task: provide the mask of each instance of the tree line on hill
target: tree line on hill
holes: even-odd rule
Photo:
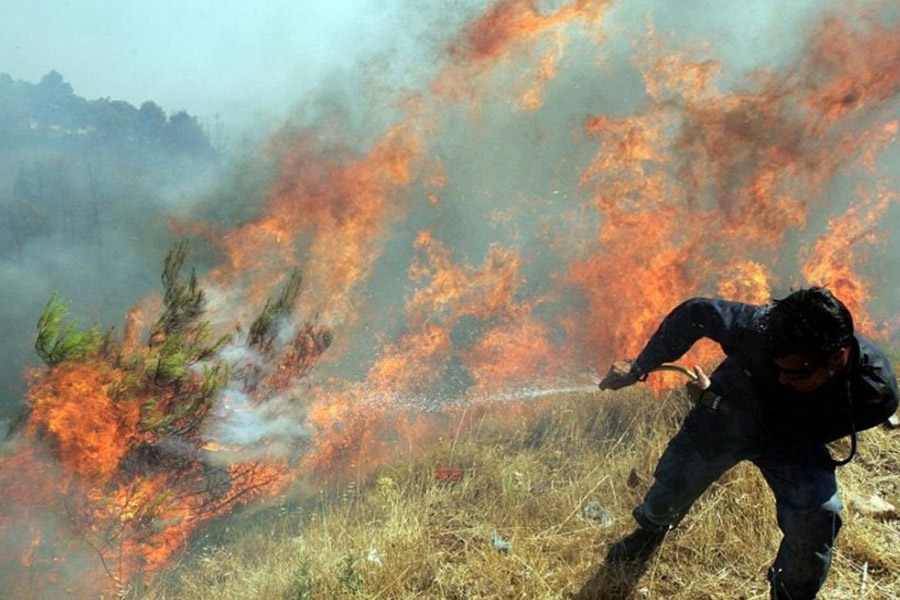
[[[71,85],[56,71],[51,71],[36,84],[15,80],[8,74],[0,72],[0,143],[17,145],[54,141],[58,143],[66,141],[73,145],[96,144],[109,144],[158,149],[197,156],[211,155],[214,151],[209,138],[195,117],[182,110],[169,115],[153,101],[147,100],[138,108],[125,101],[106,98],[88,100],[75,94]]]

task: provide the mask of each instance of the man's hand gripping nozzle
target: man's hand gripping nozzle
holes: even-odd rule
[[[610,367],[606,375],[597,383],[600,390],[617,390],[632,385],[638,381],[638,378],[633,374],[632,369],[633,360],[621,360],[613,363]]]
[[[721,398],[709,389],[711,384],[710,379],[698,365],[693,370],[676,364],[662,364],[650,370],[649,373],[665,371],[679,373],[685,376],[688,380],[685,386],[687,394],[694,404],[699,404],[715,411],[723,411],[725,407],[721,405]],[[613,363],[606,375],[598,383],[599,390],[617,390],[637,383],[638,379],[633,372],[631,360],[624,360]]]
[[[613,363],[604,377],[597,382],[600,390],[617,390],[637,383],[639,379],[634,373],[632,360],[621,360]],[[681,373],[687,377],[693,382],[697,382],[701,374],[706,377],[698,367],[696,372],[682,366],[673,364],[664,364],[648,371],[651,372],[668,371]]]

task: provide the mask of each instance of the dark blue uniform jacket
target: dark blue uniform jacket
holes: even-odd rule
[[[721,346],[726,358],[711,375],[712,391],[721,396],[724,403],[737,403],[760,412],[774,440],[825,443],[877,425],[894,413],[898,406],[898,383],[889,360],[881,350],[864,338],[855,335],[849,367],[814,392],[803,394],[779,383],[779,373],[772,356],[767,355],[765,339],[759,323],[770,305],[754,305],[714,299],[696,298],[682,303],[667,316],[635,361],[635,372],[646,373],[663,363],[676,361],[701,338],[710,338]]]

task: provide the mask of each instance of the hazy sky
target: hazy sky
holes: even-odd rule
[[[228,118],[278,118],[326,73],[351,65],[356,57],[385,45],[383,23],[397,19],[390,0],[220,0],[216,2],[189,0],[26,0],[0,0],[0,72],[10,73],[16,79],[35,82],[52,69],[59,71],[81,96],[91,99],[106,97],[125,100],[137,106],[151,98],[170,112],[183,109],[206,120],[219,113]]]
[[[407,59],[416,61],[416,46],[435,39],[435,30],[461,20],[466,6],[486,6],[489,0],[458,0],[433,4],[395,0],[206,0],[0,0],[0,70],[18,79],[35,82],[52,69],[59,71],[80,96],[90,99],[105,97],[125,100],[137,106],[151,98],[170,113],[183,109],[200,117],[208,127],[217,113],[232,127],[274,125],[319,82],[334,71],[350,67],[357,59],[399,44]],[[615,26],[617,18],[644,23],[649,14],[662,29],[712,38],[728,50],[736,62],[752,66],[775,49],[798,39],[796,24],[809,18],[811,7],[823,4],[820,0],[797,0],[786,6],[782,0],[750,0],[727,7],[717,0],[679,0],[676,10],[669,0],[630,0],[616,3],[608,24]]]

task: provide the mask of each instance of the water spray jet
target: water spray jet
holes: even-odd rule
[[[588,385],[579,385],[560,387],[526,390],[517,394],[517,398],[532,399],[555,395],[581,394],[595,392],[599,390],[598,386],[600,382],[600,378],[592,374],[593,383]],[[696,374],[689,369],[683,366],[674,364],[663,364],[649,372],[671,372],[680,373],[692,381],[697,379]]]

